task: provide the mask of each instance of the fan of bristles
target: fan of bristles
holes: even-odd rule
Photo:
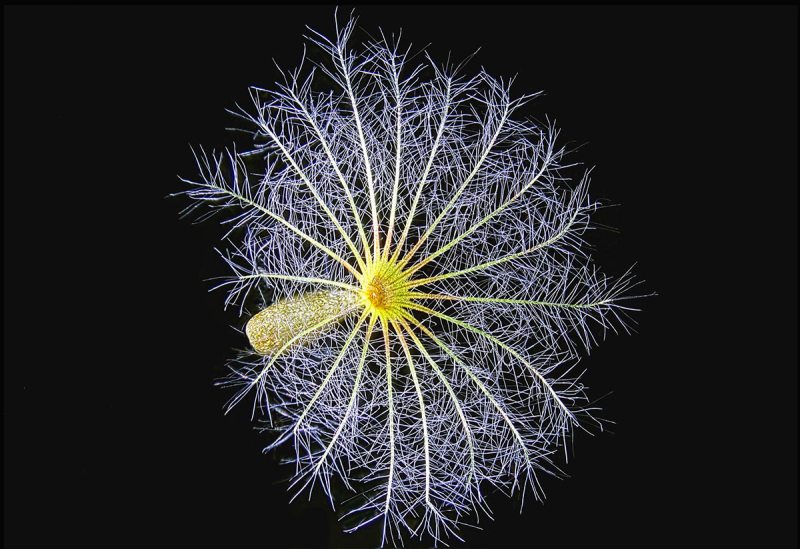
[[[200,176],[184,194],[224,215],[229,237],[242,240],[222,255],[233,270],[227,302],[242,305],[255,288],[264,304],[244,328],[253,351],[231,363],[232,374],[225,384],[238,387],[229,407],[250,395],[278,433],[271,447],[290,441],[295,448],[293,490],[298,494],[319,485],[333,501],[341,486],[355,492],[345,515],[352,531],[373,521],[383,521],[383,543],[400,544],[404,534],[446,539],[487,510],[483,495],[489,484],[511,494],[520,489],[542,498],[540,476],[560,474],[552,456],[576,428],[593,419],[593,410],[574,371],[580,349],[590,349],[597,335],[626,326],[632,278],[629,272],[614,280],[598,273],[582,241],[597,204],[587,197],[588,173],[574,185],[565,174],[564,149],[557,147],[555,127],[518,119],[518,110],[537,94],[511,99],[508,82],[484,73],[466,78],[463,66],[439,65],[431,60],[411,66],[411,50],[382,35],[357,53],[347,46],[355,23],[352,19],[330,40],[313,31],[309,40],[331,58],[286,74],[274,92],[251,87],[252,106],[234,111],[249,124],[255,145],[248,152],[197,153]],[[318,92],[315,77],[321,72],[333,90]]]

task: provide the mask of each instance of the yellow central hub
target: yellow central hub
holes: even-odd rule
[[[377,277],[367,284],[364,292],[371,305],[377,309],[383,309],[389,306],[392,302],[390,289],[384,279]]]
[[[395,265],[388,261],[380,261],[368,267],[362,279],[362,288],[361,292],[364,305],[380,317],[386,320],[392,320],[400,318],[404,306],[408,301],[407,297],[409,292],[404,286],[407,281],[407,277]]]

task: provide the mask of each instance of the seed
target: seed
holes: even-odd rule
[[[278,301],[257,313],[247,323],[245,331],[251,345],[257,353],[267,355],[277,352],[294,337],[328,317],[339,315],[343,317],[355,307],[359,300],[356,293],[345,290],[309,292]]]

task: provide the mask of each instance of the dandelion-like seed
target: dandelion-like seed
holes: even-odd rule
[[[293,489],[297,495],[319,485],[333,502],[339,486],[354,492],[345,515],[354,530],[375,520],[383,523],[383,543],[398,544],[406,534],[446,539],[486,508],[483,493],[490,484],[510,494],[518,490],[542,497],[539,476],[559,473],[552,456],[593,413],[581,383],[571,374],[581,349],[594,345],[593,323],[603,331],[625,326],[631,273],[614,280],[599,274],[584,249],[583,237],[596,204],[587,197],[588,174],[574,185],[565,175],[564,149],[556,147],[557,130],[514,116],[533,95],[512,99],[508,83],[484,73],[464,77],[464,67],[430,61],[412,67],[410,51],[384,35],[355,52],[347,46],[355,24],[351,19],[331,40],[313,31],[309,40],[331,57],[326,62],[288,72],[275,91],[251,88],[252,106],[234,111],[249,124],[255,144],[251,151],[197,155],[201,178],[189,182],[188,197],[232,216],[225,221],[240,241],[222,255],[233,270],[227,302],[243,305],[253,289],[260,294],[265,306],[248,320],[244,330],[254,352],[233,362],[227,384],[238,387],[229,407],[251,394],[254,408],[264,409],[278,434],[271,447],[291,441],[295,448]],[[333,90],[318,91],[315,76],[321,72]]]

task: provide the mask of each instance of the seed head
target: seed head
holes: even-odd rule
[[[331,39],[312,31],[310,42],[328,58],[287,73],[274,91],[251,87],[252,106],[232,111],[243,120],[255,143],[249,151],[196,154],[201,177],[189,181],[188,197],[224,215],[231,247],[222,254],[234,274],[220,285],[229,289],[226,304],[238,303],[251,349],[231,364],[231,376],[224,384],[238,388],[228,407],[253,394],[253,406],[266,412],[274,435],[271,446],[293,443],[295,474],[291,485],[296,494],[319,487],[335,502],[338,486],[354,492],[344,517],[352,530],[380,520],[384,543],[400,544],[404,535],[458,538],[458,527],[487,510],[483,494],[492,486],[511,494],[519,490],[542,498],[541,476],[560,474],[553,457],[575,430],[592,423],[594,410],[574,369],[583,349],[588,350],[607,329],[624,328],[633,281],[629,272],[615,280],[598,273],[583,240],[596,204],[588,197],[588,173],[574,183],[554,127],[523,119],[519,109],[537,94],[512,99],[509,82],[482,73],[465,77],[465,67],[427,61],[414,67],[409,50],[387,37],[368,42],[357,52],[349,48],[353,19]],[[314,76],[321,72],[332,89],[320,87]]]

